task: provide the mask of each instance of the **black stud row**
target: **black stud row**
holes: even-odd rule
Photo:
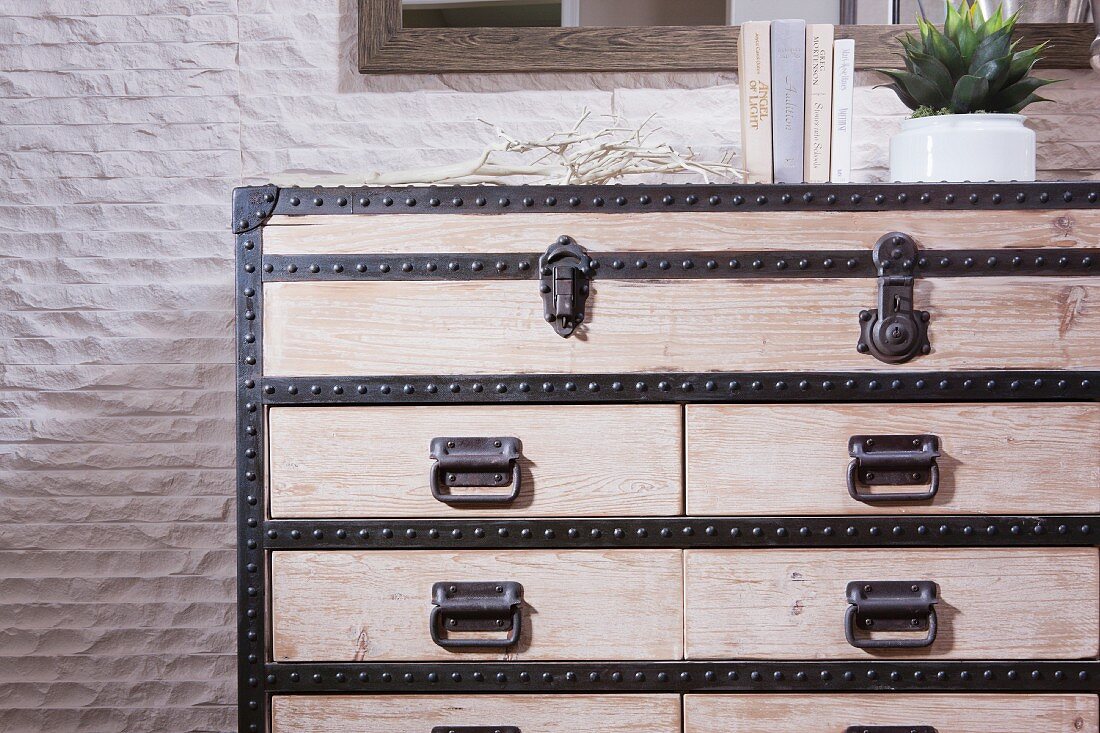
[[[263,484],[263,415],[252,408],[261,397],[258,382],[262,369],[262,286],[258,269],[263,229],[246,229],[235,237],[237,263],[236,286],[237,389],[236,394],[237,505],[238,713],[238,730],[259,733],[265,730],[266,698],[261,673],[265,662],[264,615],[265,604],[264,555],[262,547],[262,524],[265,513],[263,496],[260,488]],[[255,191],[255,205],[266,204],[264,191]]]
[[[907,546],[1089,546],[1100,544],[1100,515],[1026,516],[951,516],[761,517],[707,517],[525,520],[270,520],[263,524],[263,547],[270,550],[365,549],[378,550],[457,549],[758,548]],[[245,501],[258,501],[258,496],[249,496]]]
[[[938,401],[958,400],[971,401],[1093,401],[1100,398],[1100,373],[1052,371],[971,371],[963,372],[778,372],[561,375],[360,377],[336,378],[328,377],[266,378],[262,380],[262,403],[270,405],[321,404],[576,403],[686,403]],[[258,410],[258,402],[251,402],[246,409]]]
[[[877,277],[879,273],[868,251],[850,250],[821,252],[732,250],[705,252],[621,252],[591,253],[593,274],[598,279],[667,279],[838,278]],[[454,254],[360,255],[269,255],[263,259],[263,280],[270,282],[365,280],[369,281],[500,280],[538,279],[538,253],[510,253]],[[1095,274],[1099,269],[1100,249],[1053,248],[1009,250],[926,250],[914,263],[899,263],[899,271],[924,277],[1035,276],[1066,276]],[[888,270],[893,263],[886,261],[883,266]]]
[[[414,187],[398,188],[357,187],[317,188],[289,187],[278,190],[272,211],[275,215],[461,213],[467,214],[572,211],[613,213],[618,212],[777,210],[789,211],[964,210],[1086,208],[1100,204],[1100,186],[1095,182],[1051,182],[1025,183],[839,184],[712,185],[572,186]]]
[[[263,681],[274,693],[469,693],[502,692],[555,693],[567,692],[610,693],[773,692],[1097,692],[1100,688],[1100,661],[1042,661],[1016,662],[959,662],[955,661],[743,662],[509,663],[476,662],[431,664],[321,663],[269,664]]]

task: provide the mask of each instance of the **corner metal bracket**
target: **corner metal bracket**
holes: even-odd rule
[[[873,260],[878,272],[879,295],[877,309],[865,310],[859,314],[861,333],[857,348],[860,353],[868,354],[885,363],[898,364],[907,362],[921,354],[928,354],[931,350],[927,332],[930,313],[913,309],[914,270],[917,265],[917,246],[913,239],[904,233],[892,232],[879,239],[874,248]]]
[[[251,187],[239,187],[234,189],[232,202],[233,212],[232,230],[234,234],[242,234],[263,226],[273,214],[277,204],[279,192],[279,188],[274,185],[266,185]]]

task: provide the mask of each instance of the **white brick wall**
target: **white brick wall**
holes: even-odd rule
[[[232,731],[234,724],[231,237],[227,234],[229,189],[240,181],[263,182],[290,168],[354,173],[467,158],[492,137],[479,116],[513,129],[547,130],[572,122],[582,109],[639,119],[657,111],[671,141],[717,156],[738,143],[736,81],[730,74],[655,74],[362,77],[354,66],[354,0],[7,0],[0,9],[0,464],[0,731]],[[1080,71],[1059,75],[1071,80],[1050,93],[1062,102],[1033,112],[1044,177],[1095,177],[1100,166],[1100,77]],[[865,74],[858,92],[857,176],[872,180],[884,174],[886,140],[905,110]]]

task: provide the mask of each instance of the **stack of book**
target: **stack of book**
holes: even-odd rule
[[[742,136],[742,159],[748,183],[849,182],[851,177],[851,156],[854,66],[854,40],[834,40],[834,26],[829,24],[808,24],[802,20],[777,20],[768,22],[746,22],[741,26],[738,50]]]

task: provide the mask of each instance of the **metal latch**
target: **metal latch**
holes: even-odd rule
[[[854,581],[847,584],[846,593],[849,604],[845,616],[845,632],[848,643],[857,648],[918,648],[930,646],[935,640],[937,632],[937,618],[934,606],[939,601],[937,584],[932,581]],[[871,638],[867,636],[857,636],[857,632],[926,632],[917,638]]]
[[[894,364],[907,362],[919,354],[928,354],[931,349],[927,333],[930,313],[913,309],[914,297],[913,293],[914,279],[913,273],[917,260],[917,246],[913,239],[905,234],[894,232],[881,237],[873,250],[873,260],[878,270],[878,309],[860,311],[861,335],[856,348],[861,353],[870,354],[882,362]],[[900,274],[891,274],[900,270]]]
[[[846,733],[937,733],[936,729],[931,726],[850,726],[846,729]],[[437,733],[434,729],[432,733]]]
[[[933,498],[938,492],[940,475],[937,460],[941,456],[938,436],[929,434],[915,435],[856,435],[849,438],[848,451],[853,460],[849,464],[847,475],[848,492],[855,500],[867,503],[897,501],[925,501]],[[856,485],[879,486],[920,485],[928,482],[929,487],[926,491],[878,493],[861,492]]]
[[[515,726],[436,726],[431,729],[431,733],[520,733],[520,729]]]
[[[436,437],[430,441],[430,457],[436,461],[431,465],[429,481],[433,497],[441,502],[449,504],[499,503],[513,502],[518,496],[520,491],[521,472],[518,460],[521,450],[519,438],[511,437]],[[450,493],[450,489],[456,487],[505,487],[511,485],[510,493],[504,494]]]
[[[568,338],[585,319],[585,305],[590,288],[589,281],[593,272],[593,263],[586,250],[568,236],[561,236],[539,259],[540,275],[540,287],[544,308],[544,318],[551,324],[557,334]]]
[[[522,606],[523,588],[520,583],[512,581],[494,582],[437,582],[432,585],[432,608],[429,621],[432,641],[442,647],[475,647],[498,648],[511,646],[519,640],[522,623]],[[492,638],[452,638],[450,634],[489,631],[507,632],[506,637]]]

